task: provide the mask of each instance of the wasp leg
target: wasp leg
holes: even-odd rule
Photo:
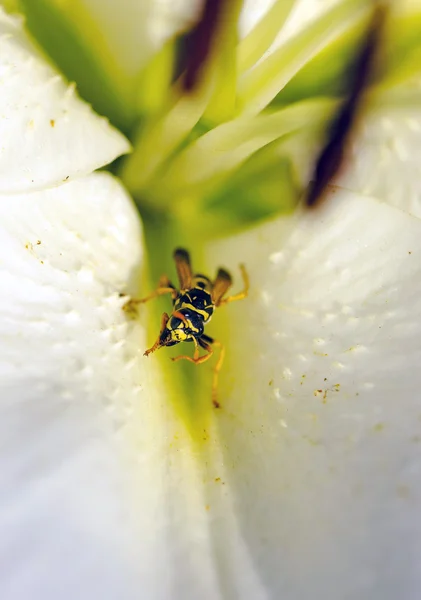
[[[212,402],[215,408],[220,408],[220,404],[218,401],[218,385],[219,373],[222,367],[225,355],[225,349],[224,345],[220,342],[204,334],[199,340],[201,347],[208,350],[208,351],[212,350],[210,345],[214,346],[219,347],[220,353],[216,364],[214,368],[213,378],[212,385]]]
[[[225,298],[221,298],[216,305],[218,307],[228,303],[242,299],[248,296],[249,288],[249,279],[248,274],[243,264],[241,264],[240,269],[242,276],[244,285],[244,289],[240,292],[234,295]]]
[[[135,306],[146,302],[156,297],[167,294],[172,294],[172,298],[175,299],[177,295],[177,292],[167,276],[164,275],[160,277],[157,289],[149,295],[141,299],[131,299],[123,305],[123,310],[130,313],[135,311]]]
[[[218,346],[220,349],[220,354],[217,362],[214,368],[212,387],[212,401],[215,408],[221,408],[217,398],[218,377],[222,366],[225,354],[225,348],[220,342],[206,335],[203,335],[199,340],[193,339],[195,346],[193,358],[186,355],[181,355],[170,359],[174,362],[181,360],[186,360],[197,365],[204,363],[213,355],[214,351],[212,346]],[[199,345],[205,350],[208,352],[199,358]]]
[[[199,340],[199,342],[202,348],[206,349],[208,353],[200,357],[199,356],[199,347],[196,338],[193,339],[195,346],[195,350],[193,358],[189,356],[185,355],[181,355],[170,359],[174,362],[176,362],[183,359],[193,363],[197,365],[205,362],[213,355],[213,350],[210,346],[201,344]]]
[[[149,295],[141,299],[134,299],[129,302],[135,304],[144,303],[154,298],[165,294],[170,293],[175,297],[177,296],[177,292],[167,276],[163,274],[160,278],[157,289]]]
[[[169,315],[168,314],[164,312],[161,319],[161,325],[159,334],[157,339],[153,346],[144,352],[144,356],[148,356],[149,354],[154,352],[155,350],[159,348],[161,344],[160,341],[161,335],[163,332],[167,324],[169,319]]]

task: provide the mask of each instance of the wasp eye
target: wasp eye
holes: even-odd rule
[[[169,341],[165,343],[165,346],[173,346],[179,343],[179,340],[175,340],[171,339]]]
[[[163,346],[170,346],[174,345],[178,343],[178,341],[173,339],[172,332],[166,328],[162,333],[160,337],[160,345]]]

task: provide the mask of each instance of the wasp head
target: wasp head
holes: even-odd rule
[[[184,341],[193,341],[193,338],[199,338],[203,333],[204,328],[203,321],[200,317],[193,315],[186,311],[183,311],[183,313],[179,312],[172,315],[168,320],[161,332],[158,339],[154,345],[144,353],[146,356],[160,348],[172,346]]]
[[[159,347],[167,346],[171,346],[175,345],[181,341],[184,341],[181,339],[179,339],[179,330],[175,329],[170,329],[166,327],[162,332],[159,338]]]
[[[179,342],[186,341],[191,341],[195,338],[199,337],[203,334],[204,328],[203,320],[201,316],[189,311],[185,309],[182,309],[171,316],[167,328],[171,335],[170,334],[171,343],[165,345],[172,345]]]

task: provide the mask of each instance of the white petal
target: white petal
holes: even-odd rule
[[[392,96],[378,93],[364,110],[356,124],[346,157],[339,174],[334,179],[335,184],[354,192],[373,197],[407,212],[417,217],[421,217],[421,185],[416,175],[418,168],[418,157],[421,151],[421,109],[418,101],[399,97],[394,101]],[[294,166],[294,174],[302,187],[306,188],[309,180],[314,174],[314,161],[322,149],[323,132],[300,132],[279,144],[279,154],[290,158]]]
[[[147,60],[163,43],[166,39],[183,30],[194,21],[200,8],[200,0],[122,0],[118,2],[103,2],[103,0],[81,0],[80,5],[88,13],[107,45],[109,51],[119,69],[126,75],[133,78],[137,76]]]
[[[86,11],[90,21],[95,23],[96,33],[100,40],[107,48],[117,68],[126,76],[135,77],[150,55],[153,49],[147,25],[152,3],[148,0],[122,0],[118,2],[104,2],[100,0],[81,0],[74,14],[75,22],[84,16],[82,10]],[[90,35],[87,26],[80,34]],[[74,8],[70,6],[63,8],[69,10],[71,17]],[[78,15],[78,9],[82,12]],[[85,41],[89,44],[89,38]]]
[[[128,410],[128,387],[136,398],[141,398],[139,375],[128,360],[124,341],[127,327],[118,293],[124,290],[135,266],[141,260],[140,233],[133,206],[119,185],[108,175],[95,175],[46,192],[13,197],[13,201],[0,203],[0,236],[2,252],[0,271],[2,319],[0,323],[1,435],[0,552],[3,557],[0,568],[2,596],[9,598],[105,597],[138,597],[134,582],[139,566],[133,550],[136,525],[130,530],[130,502],[122,503],[129,497],[130,483],[120,468],[118,439]],[[143,331],[139,326],[137,332],[143,346]]]
[[[421,223],[402,212],[372,200],[337,190],[322,210],[301,217],[277,220],[211,248],[212,265],[224,264],[234,272],[237,262],[245,262],[251,277],[250,298],[229,306],[218,337],[230,340],[218,426],[222,454],[224,489],[231,491],[235,515],[255,573],[270,598],[309,599],[420,597],[421,583],[419,564],[421,553],[421,424],[420,391],[421,381]],[[222,536],[226,524],[222,516],[213,534]]]
[[[150,33],[152,37],[153,42],[156,47],[160,46],[165,40],[191,26],[197,18],[202,4],[199,0],[154,0],[151,4],[151,10],[149,22]]]
[[[237,260],[245,261],[253,278],[250,299],[226,309],[232,339],[221,394],[223,407],[201,431],[202,447],[190,440],[181,421],[175,421],[172,405],[163,395],[155,361],[141,357],[146,335],[138,322],[127,324],[118,294],[136,280],[142,255],[134,210],[119,186],[107,175],[95,175],[42,194],[14,197],[7,211],[2,204],[1,341],[1,493],[0,530],[3,556],[0,577],[7,598],[139,598],[278,598],[281,591],[289,598],[336,597],[338,588],[362,598],[383,597],[397,585],[409,596],[409,586],[419,583],[410,561],[402,563],[399,542],[410,552],[418,552],[416,515],[418,506],[416,443],[419,435],[418,381],[419,263],[416,258],[421,251],[420,223],[393,209],[346,193],[318,216],[304,218],[294,230],[295,219],[279,220],[223,245],[213,255],[214,262],[233,267]]]
[[[51,69],[30,44],[23,34],[20,22],[0,12],[0,193],[24,192],[58,184],[65,180],[87,174],[111,161],[119,155],[129,150],[128,142],[121,134],[109,126],[108,122],[94,114],[90,107],[78,99],[72,86],[66,86],[60,77]]]
[[[394,103],[378,96],[375,102],[363,115],[352,144],[350,153],[342,175],[335,180],[338,184],[351,190],[376,197],[409,212],[417,217],[421,217],[421,185],[418,177],[414,176],[419,167],[419,157],[421,150],[421,110],[419,101],[407,102],[398,100]]]
[[[0,203],[0,241],[2,252],[0,267],[0,432],[0,556],[0,585],[3,597],[13,600],[38,598],[125,599],[151,598],[212,599],[219,597],[219,578],[213,557],[217,547],[226,541],[213,539],[208,532],[213,518],[203,481],[208,479],[197,459],[197,449],[181,421],[175,419],[173,405],[162,389],[162,381],[177,368],[162,354],[167,369],[157,370],[160,356],[147,359],[141,355],[146,346],[145,329],[140,320],[129,322],[121,307],[125,299],[118,296],[123,291],[134,293],[143,259],[136,211],[118,183],[107,174],[97,174],[49,191],[13,197],[13,202]],[[244,552],[233,530],[233,557]],[[167,389],[174,389],[174,377]]]

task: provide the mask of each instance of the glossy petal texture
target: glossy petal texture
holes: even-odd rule
[[[206,472],[180,421],[176,421],[168,394],[161,387],[168,371],[158,370],[159,361],[141,356],[146,344],[144,317],[131,322],[122,310],[121,291],[136,294],[143,258],[137,213],[122,187],[107,174],[96,174],[51,190],[6,198],[0,205],[0,242],[3,256],[0,264],[1,310],[0,333],[0,436],[2,440],[0,498],[0,594],[11,600],[35,598],[127,599],[150,598],[217,598],[219,594],[219,555],[209,534],[211,522],[204,480]],[[244,551],[231,523],[234,560]],[[239,581],[239,589],[246,592],[249,576]],[[224,516],[232,515],[229,503],[224,509]],[[168,361],[168,369],[177,368]],[[200,436],[210,436],[204,429]]]
[[[372,195],[409,212],[417,217],[421,217],[421,184],[418,177],[413,175],[418,172],[421,147],[421,110],[419,98],[415,93],[413,98],[397,97],[395,101],[389,92],[389,98],[383,98],[380,92],[373,100],[372,105],[368,107],[358,127],[350,148],[349,157],[342,174],[335,181],[340,185],[367,195]]]
[[[398,90],[374,90],[369,101],[362,107],[361,116],[356,122],[345,159],[340,171],[333,181],[336,185],[368,196],[372,196],[421,218],[421,185],[416,174],[418,170],[418,157],[421,150],[421,110],[417,91],[413,94]],[[279,144],[279,155],[291,158],[298,183],[304,189],[313,175],[314,158],[322,149],[322,131],[302,131]]]
[[[249,299],[221,310],[213,322],[217,336],[228,343],[228,353],[220,388],[222,410],[210,410],[209,423],[198,422],[192,440],[178,412],[175,370],[164,354],[144,359],[146,307],[133,322],[122,312],[122,292],[135,293],[144,259],[137,213],[121,187],[109,175],[97,174],[41,192],[7,195],[7,191],[29,190],[27,171],[39,173],[37,186],[59,183],[65,176],[56,171],[62,160],[78,168],[69,175],[78,177],[89,170],[88,163],[124,141],[73,99],[63,137],[51,137],[59,125],[41,122],[39,143],[22,145],[24,104],[10,115],[10,137],[17,149],[9,159],[0,211],[0,311],[0,437],[3,446],[0,455],[0,596],[12,600],[69,598],[210,600],[285,598],[289,600],[418,597],[420,588],[419,559],[420,462],[419,351],[421,222],[373,199],[338,190],[319,212],[280,219],[209,248],[209,266],[225,265],[235,274],[237,262],[246,262],[253,285]],[[20,76],[36,90],[35,72],[51,73],[34,59],[30,68],[23,58]],[[18,36],[1,40],[29,57],[30,47]],[[20,88],[19,96],[30,98],[27,88]],[[41,113],[50,99],[43,94]]]
[[[109,175],[96,175],[37,195],[15,196],[12,204],[3,203],[1,223],[2,263],[2,356],[2,505],[0,526],[5,556],[0,577],[5,597],[70,597],[138,598],[140,591],[149,598],[267,598],[287,594],[289,598],[336,597],[339,588],[345,597],[394,598],[397,587],[409,596],[419,583],[415,561],[418,551],[419,471],[418,338],[421,235],[419,221],[375,201],[340,192],[318,214],[279,220],[211,249],[212,262],[234,268],[237,260],[246,262],[253,283],[249,300],[227,307],[225,339],[231,340],[221,393],[222,411],[214,411],[214,422],[200,430],[201,449],[194,445],[174,417],[153,361],[140,356],[146,340],[140,322],[129,323],[121,309],[120,291],[130,291],[142,260],[136,216],[129,200]],[[401,543],[408,551],[402,558]]]
[[[267,595],[248,596],[296,600],[349,598],[372,599],[417,598],[421,587],[419,564],[421,549],[421,460],[420,351],[421,293],[421,222],[402,212],[371,199],[337,190],[321,210],[302,217],[278,220],[211,248],[209,255],[214,265],[225,264],[233,270],[237,261],[246,263],[252,282],[250,298],[227,308],[226,322],[230,326],[220,335],[229,340],[229,367],[225,370],[223,408],[217,418],[225,472],[220,476],[232,496],[236,518],[255,573]]]
[[[416,597],[418,581],[420,477],[419,337],[421,225],[417,219],[371,199],[338,190],[319,213],[280,219],[209,249],[212,265],[224,264],[235,274],[238,261],[245,261],[252,281],[250,298],[221,310],[214,324],[221,324],[220,339],[228,342],[228,355],[220,389],[222,407],[191,441],[160,385],[173,364],[158,373],[159,358],[146,359],[140,355],[146,343],[142,320],[128,321],[121,309],[120,291],[133,292],[142,262],[139,227],[131,202],[112,178],[101,173],[41,194],[14,196],[14,203],[2,203],[0,238],[4,251],[0,275],[2,312],[0,353],[2,397],[0,426],[2,486],[0,520],[3,560],[0,575],[3,596],[10,598],[139,598],[268,598],[285,596],[299,600],[317,597],[375,598]]]
[[[19,21],[8,17],[0,11],[0,189],[0,193],[23,192],[35,190],[87,174],[109,162],[129,149],[128,143],[122,135],[110,127],[106,120],[95,115],[88,106],[78,99],[72,86],[67,86],[36,52],[23,34]]]
[[[138,598],[139,573],[143,570],[135,546],[141,535],[136,527],[135,509],[130,500],[133,483],[121,467],[119,456],[125,423],[136,402],[148,403],[154,397],[144,392],[145,375],[134,361],[137,349],[129,353],[130,339],[119,293],[126,289],[134,272],[142,261],[139,226],[134,208],[118,183],[106,174],[96,175],[43,192],[4,198],[0,205],[0,240],[2,255],[0,267],[1,307],[0,335],[1,419],[1,503],[0,516],[1,546],[0,589],[3,598]],[[136,326],[136,343],[144,344],[143,328]]]

